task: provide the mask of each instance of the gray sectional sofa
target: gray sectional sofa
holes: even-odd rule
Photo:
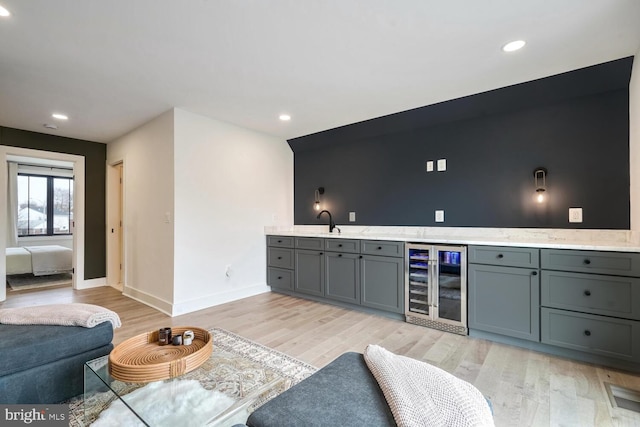
[[[395,421],[383,394],[377,382],[366,365],[363,354],[350,352],[343,354],[319,371],[263,405],[251,414],[246,423],[249,427],[285,427],[312,426],[345,426],[352,425],[372,427],[379,426],[396,426]]]
[[[0,324],[0,404],[50,404],[57,403],[83,393],[83,368],[84,362],[110,353],[112,349],[113,330],[111,322],[104,322],[92,328],[69,326],[27,325],[10,325]]]

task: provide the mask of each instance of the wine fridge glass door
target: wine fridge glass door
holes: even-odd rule
[[[461,251],[446,249],[436,249],[435,254],[437,258],[437,262],[435,274],[437,278],[437,294],[438,318],[460,322],[462,318],[463,297],[462,293],[463,285],[463,270],[461,263],[463,259],[463,255]]]
[[[409,296],[408,300],[410,312],[418,313],[424,315],[429,315],[432,303],[431,296],[432,291],[431,286],[432,276],[430,266],[430,252],[428,248],[409,248],[409,284],[408,288]]]

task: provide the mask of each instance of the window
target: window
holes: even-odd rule
[[[65,177],[24,174],[18,173],[18,236],[48,235],[70,235],[71,231],[73,203],[73,178]]]

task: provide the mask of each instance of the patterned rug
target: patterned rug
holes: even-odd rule
[[[317,369],[312,366],[280,352],[225,330],[217,328],[210,329],[214,339],[213,352],[210,358],[205,364],[210,364],[206,378],[196,376],[194,372],[183,375],[180,379],[197,379],[206,389],[221,392],[238,400],[243,398],[253,390],[278,379],[278,386],[261,396],[254,405],[254,409],[314,373]],[[70,427],[85,427],[84,402],[82,396],[69,400],[70,410]],[[87,415],[88,424],[92,423],[99,416],[99,412],[109,406],[113,400],[111,393],[106,393],[102,396],[94,397],[90,406],[97,409]],[[126,384],[122,383],[122,392],[127,392]],[[95,399],[99,400],[103,398],[103,403],[97,405]]]

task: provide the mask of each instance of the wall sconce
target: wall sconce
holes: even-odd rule
[[[539,203],[544,203],[546,196],[546,176],[548,172],[546,168],[539,167],[534,170],[534,181],[536,190],[536,201]]]
[[[320,195],[324,194],[325,190],[324,187],[318,187],[315,191],[315,197],[314,210],[319,211],[321,210],[320,201]]]

